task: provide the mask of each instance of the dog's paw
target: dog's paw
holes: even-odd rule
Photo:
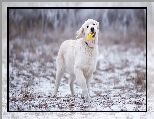
[[[91,103],[92,102],[92,98],[90,96],[87,98],[87,102]]]
[[[85,104],[86,102],[89,103],[92,101],[92,98],[89,96],[86,97],[82,96],[81,97],[84,101]]]
[[[73,94],[74,95],[70,95],[73,97],[77,97],[77,95]]]
[[[53,93],[51,97],[54,98],[57,96],[54,94]]]
[[[89,95],[87,91],[82,91],[81,98],[85,98],[85,99],[89,97]]]

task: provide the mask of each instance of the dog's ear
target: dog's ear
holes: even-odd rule
[[[77,31],[76,35],[76,39],[81,33],[84,34],[84,30],[83,26]]]
[[[99,22],[96,21],[97,27],[98,30],[99,28]]]
[[[99,22],[96,21],[98,31],[99,33]]]

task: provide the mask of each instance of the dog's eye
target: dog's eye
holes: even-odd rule
[[[88,25],[87,28],[89,27]]]
[[[94,23],[93,25],[95,25]]]

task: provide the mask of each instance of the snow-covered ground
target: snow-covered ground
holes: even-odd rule
[[[91,98],[90,102],[85,102],[81,97],[81,89],[76,82],[75,85],[76,97],[71,97],[68,83],[69,81],[69,74],[66,73],[64,77],[61,82],[58,94],[56,98],[50,98],[53,91],[55,79],[55,73],[56,69],[55,65],[55,61],[58,51],[61,42],[52,41],[47,43],[46,40],[30,39],[25,39],[17,38],[9,41],[9,110],[12,111],[146,111],[146,48],[144,44],[147,42],[143,41],[140,45],[133,45],[130,43],[126,43],[125,45],[112,43],[108,44],[100,44],[104,41],[100,41],[99,48],[100,53],[98,59],[98,63],[96,72],[94,74],[94,78],[91,83],[91,87],[90,94]],[[134,42],[133,40],[138,40],[138,39],[134,39],[129,42]],[[100,37],[101,40],[105,38]],[[141,40],[145,40],[145,35],[144,38]]]

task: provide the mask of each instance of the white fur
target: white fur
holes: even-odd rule
[[[76,40],[67,40],[62,43],[60,47],[56,61],[56,65],[57,69],[56,74],[56,80],[53,95],[54,96],[56,95],[60,84],[60,81],[66,71],[67,72],[70,74],[70,86],[71,94],[73,95],[75,94],[74,89],[74,81],[76,77],[77,82],[81,88],[82,90],[82,96],[87,97],[89,97],[89,93],[90,81],[92,79],[93,75],[93,73],[96,69],[97,60],[98,52],[98,40],[99,24],[98,22],[92,19],[88,19],[77,32],[77,38],[81,33],[85,36],[84,37]],[[96,32],[95,37],[94,36],[91,40],[87,40],[87,36],[91,33],[91,27],[94,27],[94,32]],[[85,42],[86,40],[87,44]],[[86,27],[89,26],[88,28]]]

